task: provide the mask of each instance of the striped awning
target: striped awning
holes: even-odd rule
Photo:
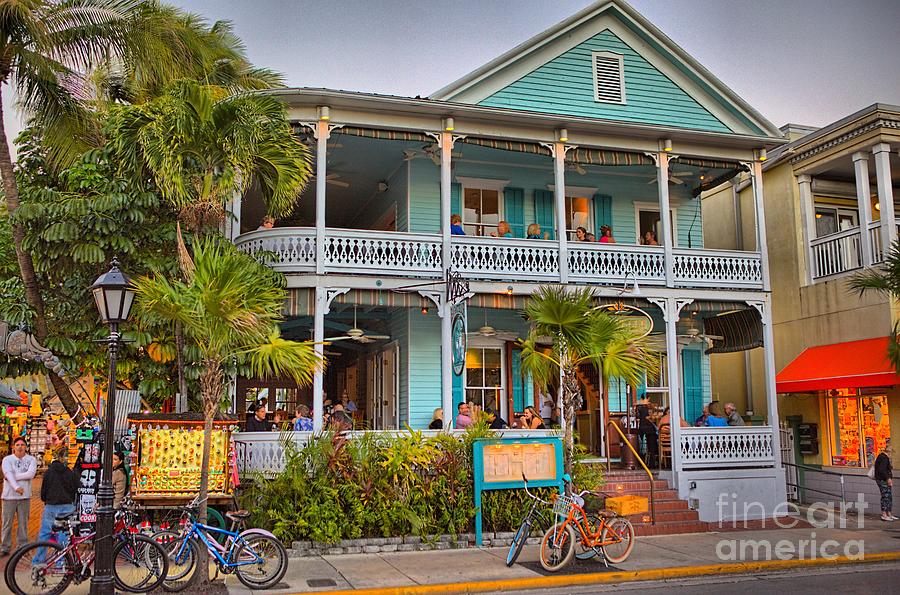
[[[387,140],[394,140],[424,142],[434,142],[434,138],[428,135],[423,132],[394,130],[370,128],[346,126],[333,129],[332,134],[338,134],[351,135],[360,137]]]
[[[724,340],[715,342],[714,346],[706,350],[707,354],[718,353],[729,353],[748,350],[763,346],[762,327],[761,319],[757,311],[753,309],[747,308],[710,317],[704,319],[704,326],[705,334],[722,336]]]
[[[334,298],[331,304],[345,304],[365,306],[411,308],[434,307],[433,302],[414,291],[402,291],[355,289]],[[308,288],[289,289],[283,313],[287,317],[310,316],[314,315],[315,290]],[[476,294],[468,300],[468,307],[523,310],[528,297],[520,295],[511,296],[504,293],[496,294]]]
[[[567,152],[565,160],[569,163],[575,163],[589,165],[624,166],[639,165],[654,165],[654,161],[648,156],[642,153],[622,151],[585,148],[577,148],[574,150]]]
[[[551,156],[551,150],[546,146],[536,143],[474,137],[458,138],[456,142],[509,151],[528,153],[540,155]]]
[[[739,162],[719,160],[704,158],[677,156],[671,160],[671,163],[699,167],[705,169],[720,169],[724,170],[745,169]]]

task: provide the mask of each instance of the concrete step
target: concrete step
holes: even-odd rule
[[[607,493],[629,493],[637,491],[642,491],[649,490],[651,482],[646,479],[638,480],[633,479],[614,481],[608,481],[603,490]],[[658,491],[671,489],[668,482],[664,480],[653,480],[653,488]]]
[[[657,522],[654,526],[648,523],[634,524],[635,532],[636,536],[663,535],[667,535],[687,533],[705,533],[711,530],[708,523],[697,520],[698,521],[685,521]]]

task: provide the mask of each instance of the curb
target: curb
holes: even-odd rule
[[[799,568],[900,561],[900,552],[869,553],[861,560],[841,556],[830,558],[779,560],[662,568],[641,570],[565,575],[557,575],[510,579],[437,584],[322,591],[297,591],[289,595],[301,595],[307,593],[326,593],[330,595],[417,595],[429,593],[461,594],[521,590],[599,584],[667,580],[692,577],[743,574]]]

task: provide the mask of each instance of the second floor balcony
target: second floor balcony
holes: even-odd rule
[[[269,252],[273,268],[285,273],[316,273],[319,259],[324,274],[353,274],[437,279],[443,277],[442,242],[440,234],[393,232],[356,229],[326,228],[322,247],[317,247],[315,227],[286,227],[252,231],[239,236],[235,242],[239,248],[250,253]],[[551,240],[500,238],[473,236],[452,236],[449,268],[472,280],[551,283],[561,282],[559,241]],[[664,250],[661,246],[568,242],[565,253],[568,269],[568,282],[584,284],[619,284],[635,278],[639,284],[665,286],[666,282]],[[727,289],[762,289],[761,258],[759,252],[677,248],[673,252],[673,278],[675,287],[713,287]]]

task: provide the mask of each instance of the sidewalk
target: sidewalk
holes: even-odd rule
[[[384,593],[419,592],[483,592],[556,586],[569,583],[618,582],[765,570],[834,563],[822,557],[822,546],[826,555],[858,557],[861,549],[868,560],[900,560],[900,522],[888,526],[873,518],[866,518],[866,528],[858,529],[853,516],[845,528],[811,528],[726,531],[697,534],[639,537],[628,561],[607,569],[599,560],[574,561],[560,573],[547,573],[539,566],[537,546],[526,546],[517,563],[510,569],[505,564],[508,548],[494,548],[327,556],[291,559],[289,568],[279,588],[268,591],[277,594],[377,589]],[[231,594],[253,594],[231,576],[227,583]],[[757,562],[773,559],[771,564]]]

